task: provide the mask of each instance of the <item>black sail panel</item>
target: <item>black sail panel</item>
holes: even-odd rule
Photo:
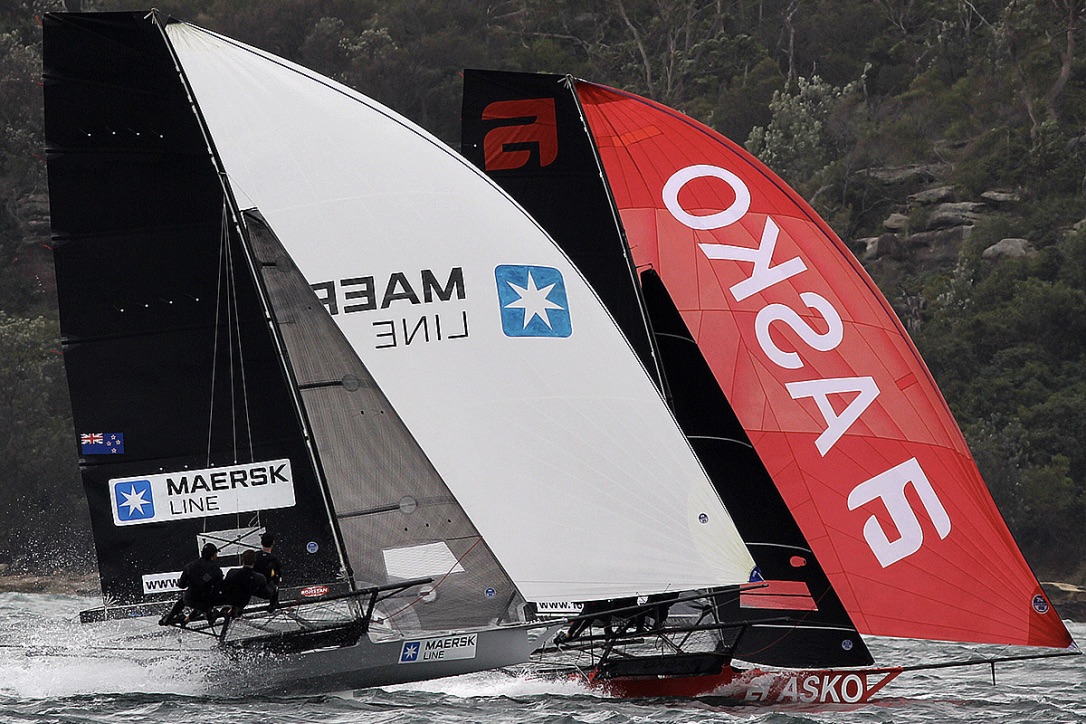
[[[674,414],[734,519],[767,584],[765,588],[718,597],[718,612],[723,620],[756,622],[788,616],[789,624],[754,625],[743,633],[734,656],[763,664],[785,666],[855,666],[871,664],[873,660],[794,519],[713,376],[712,372],[657,273],[648,269],[640,275],[644,297],[656,336],[662,367],[669,384]]]
[[[732,592],[720,596],[717,603],[721,620],[758,622],[787,617],[790,622],[756,625],[743,632],[735,656],[752,662],[784,666],[834,666],[870,664],[872,658],[745,433],[656,273],[650,270],[631,277],[625,237],[574,94],[562,76],[465,70],[462,152],[532,214],[584,273],[650,370],[660,369],[659,382],[679,423],[751,551],[768,586],[739,596]]]
[[[485,172],[523,206],[557,240],[601,297],[651,376],[660,383],[649,335],[625,246],[600,242],[615,235],[616,223],[606,186],[600,183],[600,171],[575,98],[564,76],[555,75],[465,70],[461,150],[464,156]]]
[[[355,580],[361,585],[382,585],[408,579],[431,577],[435,581],[422,591],[412,590],[386,603],[381,613],[402,630],[447,630],[456,626],[485,626],[518,614],[509,608],[524,603],[514,585],[330,315],[259,212],[244,212],[251,243],[291,365],[324,473]]]
[[[57,281],[64,352],[82,470],[105,597],[113,603],[136,603],[172,597],[171,581],[207,540],[220,544],[222,565],[235,565],[243,546],[252,546],[260,530],[274,532],[287,586],[331,581],[342,573],[338,545],[252,274],[243,263],[242,241],[225,215],[224,192],[199,125],[158,26],[144,12],[45,16],[44,41],[46,136]]]

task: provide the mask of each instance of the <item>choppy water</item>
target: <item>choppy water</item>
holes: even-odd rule
[[[138,663],[118,649],[107,625],[81,627],[77,622],[78,611],[96,604],[94,600],[70,596],[0,593],[0,722],[189,723],[208,721],[238,723],[350,722],[451,723],[482,722],[620,724],[741,721],[780,724],[841,721],[910,723],[949,722],[1086,722],[1086,656],[998,666],[996,687],[986,666],[902,674],[878,702],[864,705],[801,705],[722,707],[699,701],[628,701],[604,698],[573,683],[522,679],[499,673],[486,673],[423,683],[305,698],[217,698],[206,695],[202,671],[220,664],[211,653],[196,655],[160,650],[148,662]],[[871,646],[880,664],[892,665],[974,657],[968,647],[875,639]],[[1086,641],[1086,624],[1070,625],[1079,643]],[[165,648],[158,638],[147,640],[146,647]]]

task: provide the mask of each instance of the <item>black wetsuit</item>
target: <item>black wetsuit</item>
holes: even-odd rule
[[[184,604],[201,611],[208,611],[214,602],[223,579],[222,570],[215,561],[201,558],[187,564],[178,580],[178,586],[185,589],[183,596]]]
[[[281,566],[279,560],[272,553],[262,550],[256,552],[256,560],[254,564],[253,570],[265,576],[267,580],[268,585],[274,588],[278,588],[281,576]]]
[[[162,625],[177,622],[185,605],[206,614],[211,610],[219,593],[219,588],[223,580],[222,570],[214,560],[201,557],[185,566],[178,580],[177,586],[185,590],[170,612],[159,621]]]
[[[232,607],[234,616],[238,616],[254,595],[266,599],[272,599],[273,591],[268,585],[265,576],[248,567],[243,567],[229,571],[225,578],[222,588],[221,602]]]
[[[256,558],[253,569],[254,571],[263,575],[267,580],[267,585],[272,594],[270,600],[272,611],[278,606],[278,594],[281,577],[281,565],[277,557],[271,553],[263,550],[256,551]]]

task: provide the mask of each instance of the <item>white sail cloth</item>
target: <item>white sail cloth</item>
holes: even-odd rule
[[[747,582],[753,563],[732,522],[651,381],[599,300],[568,259],[520,207],[462,158],[418,126],[352,90],[274,56],[182,23],[166,28],[240,205],[258,207],[489,545],[528,600],[592,600]]]

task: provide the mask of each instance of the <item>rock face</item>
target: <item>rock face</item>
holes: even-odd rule
[[[953,265],[958,258],[964,241],[968,239],[972,231],[972,225],[959,225],[950,227],[920,232],[912,235],[908,238],[908,244],[914,251],[915,259],[924,264],[940,264]]]
[[[984,259],[995,260],[1006,258],[1012,259],[1033,256],[1037,254],[1036,250],[1028,240],[1020,238],[1005,238],[984,250],[982,256]]]
[[[977,202],[959,202],[955,203],[942,203],[935,207],[928,219],[927,228],[932,229],[946,228],[955,226],[972,225],[981,218],[981,211],[985,209],[985,204]]]
[[[993,190],[982,192],[981,198],[987,202],[997,205],[1001,205],[1012,204],[1021,201],[1021,196],[1016,192]]]
[[[906,198],[910,204],[918,204],[922,205],[935,203],[948,202],[952,200],[955,194],[954,187],[946,185],[930,188],[910,195]]]
[[[919,164],[899,167],[872,168],[862,172],[883,183],[888,184],[929,183],[946,174],[948,166],[944,164]]]
[[[854,244],[865,263],[878,263],[879,269],[898,268],[898,273],[909,273],[908,269],[933,271],[956,263],[964,243],[970,236],[974,226],[988,214],[1006,211],[1021,200],[1020,194],[1014,190],[994,189],[982,192],[977,200],[961,200],[961,189],[945,183],[950,167],[942,165],[931,164],[895,168],[867,169],[864,173],[883,184],[889,197],[898,199],[898,203],[883,220],[882,227],[887,231],[879,236],[857,239]],[[994,261],[1032,256],[1038,252],[1026,239],[1004,239],[983,252],[984,258]],[[902,186],[911,185],[915,191],[906,196]],[[1086,226],[1086,219],[1079,223]]]
[[[888,257],[896,259],[904,259],[905,246],[897,234],[891,233],[886,233],[876,237],[870,237],[859,241],[866,247],[863,256],[863,260],[873,260]]]
[[[1042,588],[1062,618],[1080,622],[1086,621],[1086,588],[1062,582],[1042,582]]]
[[[37,243],[43,238],[48,238],[50,233],[49,203],[47,194],[30,194],[16,200],[14,208],[16,218],[25,226],[24,238],[28,244]]]
[[[907,229],[909,222],[909,217],[904,214],[895,212],[890,215],[883,223],[883,227],[891,231],[901,231]]]

